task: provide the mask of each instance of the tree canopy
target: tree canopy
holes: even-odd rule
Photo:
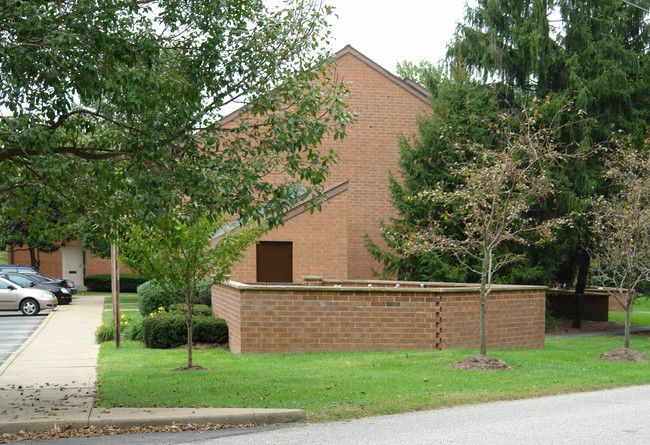
[[[650,24],[643,10],[620,0],[478,0],[476,8],[468,8],[464,23],[459,25],[456,38],[450,46],[448,56],[482,77],[485,82],[503,86],[511,103],[524,106],[534,99],[549,97],[559,103],[574,102],[574,113],[584,112],[591,118],[578,125],[563,128],[556,137],[567,144],[572,144],[576,153],[606,142],[613,131],[623,130],[640,142],[648,130],[648,99]],[[603,191],[604,183],[600,178],[603,163],[599,156],[573,156],[551,173],[562,187],[560,193],[546,201],[545,217],[586,213],[589,207],[589,197]],[[589,264],[589,229],[587,221],[578,217],[574,228],[567,228],[553,247],[532,254],[533,261],[544,262],[544,268],[553,274],[545,280],[572,285],[577,274],[577,291],[581,293],[587,279]],[[648,1],[640,1],[639,4],[647,8]]]
[[[139,212],[142,217],[177,205],[187,198],[211,215],[233,214],[243,220],[263,219],[274,225],[285,207],[306,196],[316,196],[335,154],[316,148],[327,134],[342,137],[352,116],[343,103],[345,88],[329,78],[327,67],[330,59],[325,49],[328,9],[308,0],[285,3],[283,8],[269,9],[259,0],[228,0],[213,2],[194,0],[164,0],[150,1],[112,0],[22,1],[7,0],[0,7],[0,163],[3,173],[0,179],[0,191],[5,200],[28,189],[38,189],[56,199],[63,210],[86,217],[94,225],[106,225],[124,215]],[[245,105],[245,113],[223,120],[228,107]],[[280,171],[283,180],[268,179]]]

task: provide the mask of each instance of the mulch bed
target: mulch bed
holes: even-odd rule
[[[502,360],[495,357],[480,354],[476,354],[465,358],[456,363],[447,366],[447,368],[453,369],[486,371],[509,370],[516,369],[516,367],[508,365],[507,363]]]
[[[650,362],[650,360],[642,353],[636,350],[628,348],[619,348],[603,353],[600,357],[600,359],[607,360],[618,361],[641,362]]]

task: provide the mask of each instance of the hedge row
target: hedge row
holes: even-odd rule
[[[171,296],[153,281],[147,281],[137,287],[138,299],[138,307],[141,314],[145,316],[157,312],[160,306],[168,310],[173,306],[172,302],[175,301],[178,303],[184,301],[184,290],[180,288],[174,290]],[[206,281],[199,281],[196,285],[196,296],[194,302],[196,304],[200,304],[204,302],[209,305],[211,304],[211,299],[209,295],[205,298],[209,289],[210,284]]]
[[[111,274],[99,274],[95,275],[88,275],[84,276],[84,283],[89,291],[106,292],[111,292]],[[131,274],[120,274],[120,292],[136,292],[138,286],[146,282],[147,280]]]
[[[142,323],[142,336],[144,344],[147,348],[165,349],[187,344],[187,325],[184,317],[180,315],[159,314],[155,316],[143,318]],[[228,342],[228,329],[225,320],[209,317],[201,316],[197,316],[192,319],[193,342],[213,343],[224,344]]]
[[[203,316],[212,317],[212,309],[208,305],[198,304],[193,306],[192,310],[193,316]],[[170,314],[178,314],[181,312],[174,306],[168,309]],[[187,308],[183,306],[183,308],[186,313]]]

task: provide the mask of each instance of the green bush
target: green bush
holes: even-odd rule
[[[142,334],[144,343],[146,347],[160,349],[171,348],[182,345],[187,344],[187,327],[183,315],[159,314],[157,315],[143,318],[142,323]],[[193,342],[211,343],[225,344],[228,340],[228,332],[225,320],[208,317],[198,316],[193,318]]]
[[[138,299],[138,305],[140,313],[145,316],[158,311],[158,308],[162,307],[169,311],[173,305],[172,301],[180,302],[184,301],[184,288],[177,288],[171,296],[153,281],[149,281],[137,287]],[[197,284],[197,295],[194,301],[195,304],[201,304],[204,300],[204,295],[208,292],[209,284],[207,281],[199,281]],[[211,302],[211,298],[208,298],[206,302]]]
[[[201,304],[197,304],[193,306],[193,316],[204,316],[208,317],[212,316],[212,310],[209,306]],[[179,313],[179,311],[176,306],[172,306],[168,309],[170,314],[174,314]],[[185,309],[186,311],[186,306]]]
[[[142,317],[138,314],[131,313],[127,314],[122,314],[120,324],[120,332],[123,338],[127,340],[143,341],[142,338]],[[95,339],[97,343],[115,340],[114,332],[115,333],[113,320],[108,323],[102,322],[100,326],[98,326],[95,332]]]
[[[95,339],[96,343],[101,344],[101,343],[114,340],[115,336],[114,335],[114,326],[112,323],[108,324],[102,322],[101,325],[96,328],[95,335]]]
[[[98,274],[94,275],[88,275],[84,276],[84,283],[89,291],[106,292],[111,292],[111,274]],[[148,280],[131,274],[120,274],[120,292],[136,292],[137,287]]]
[[[142,321],[141,317],[137,317],[139,318],[133,320],[133,321],[129,320],[128,324],[122,324],[121,331],[124,335],[125,339],[130,340],[138,341],[143,342],[142,325]]]
[[[228,328],[225,320],[217,318],[200,316],[193,318],[193,336],[194,342],[211,343],[224,344],[228,342]]]
[[[171,306],[172,300],[163,289],[152,281],[148,281],[137,287],[139,313],[140,312],[144,317],[152,313],[156,313],[160,307],[167,308]]]

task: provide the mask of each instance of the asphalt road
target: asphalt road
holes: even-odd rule
[[[219,445],[296,444],[388,444],[392,445],[435,444],[509,445],[516,444],[627,445],[650,444],[650,424],[647,420],[647,414],[650,410],[650,385],[619,389],[459,407],[399,415],[375,417],[334,423],[196,432],[137,434],[32,442],[39,445],[54,444],[101,444],[105,445],[124,444],[215,444]]]
[[[43,322],[50,311],[43,311],[35,316],[24,316],[18,311],[2,311],[0,314],[0,366],[23,344],[40,325]]]

